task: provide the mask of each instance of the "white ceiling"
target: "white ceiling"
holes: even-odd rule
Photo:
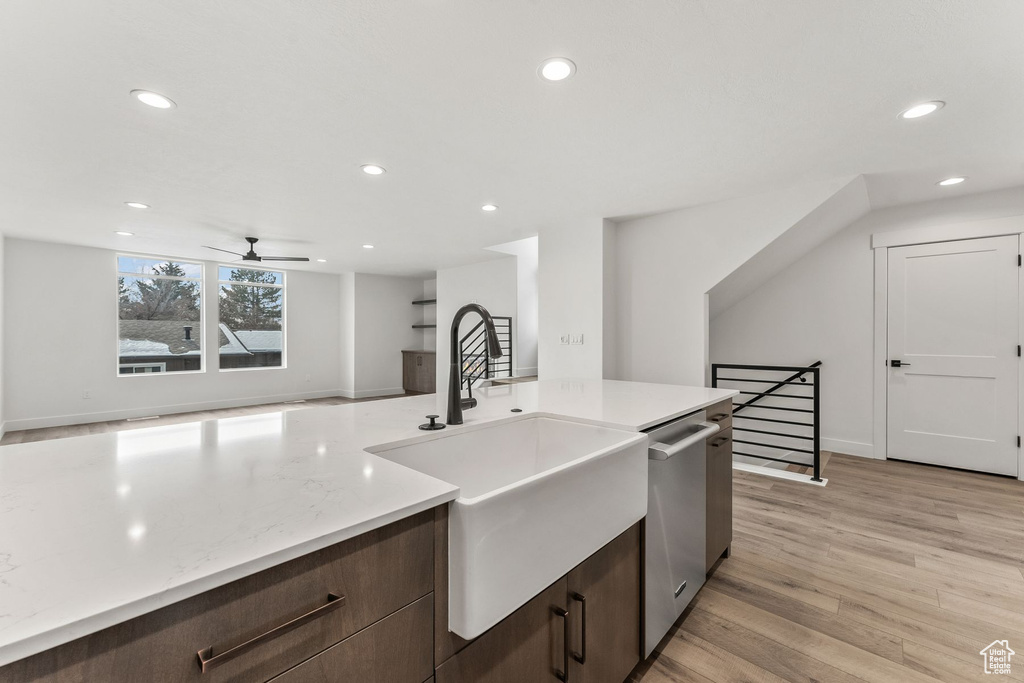
[[[842,1],[524,0],[207,0],[201,3],[142,0],[5,0],[0,10],[0,230],[8,235],[193,257],[210,256],[203,243],[234,249],[248,233],[263,238],[265,252],[328,258],[310,269],[416,274],[487,257],[480,248],[544,232],[570,216],[624,216],[656,212],[811,181],[863,173],[880,205],[1024,184],[1024,4],[1018,0],[850,0]],[[556,54],[575,59],[579,72],[564,83],[541,82],[536,71],[540,61]],[[163,92],[179,105],[169,112],[148,108],[128,96],[133,87]],[[896,114],[913,103],[943,99],[948,105],[932,117],[904,122]],[[971,181],[955,188],[936,188],[934,181],[951,174],[969,174]],[[376,179],[359,172],[362,163],[380,163],[389,173]],[[127,209],[124,200],[153,204],[149,212]],[[489,201],[502,207],[492,215],[478,209]],[[118,238],[115,229],[132,230],[136,238]]]

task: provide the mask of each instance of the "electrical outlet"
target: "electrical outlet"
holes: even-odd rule
[[[570,344],[577,345],[582,345],[584,342],[584,338],[582,333],[571,335],[570,340]]]
[[[566,345],[570,344],[570,335],[566,334],[564,334],[560,336],[560,342],[562,345]]]
[[[91,399],[91,391],[89,390],[84,390],[82,393],[82,398],[85,399]]]
[[[310,382],[311,380],[311,376],[310,374],[306,374],[305,376],[305,380],[306,382]]]

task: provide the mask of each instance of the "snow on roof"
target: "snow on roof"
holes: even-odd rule
[[[283,339],[281,330],[238,330],[233,333],[241,343],[251,352],[281,352],[283,347],[282,344]]]

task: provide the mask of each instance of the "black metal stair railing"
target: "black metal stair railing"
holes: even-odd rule
[[[478,380],[504,376],[512,377],[512,346],[511,342],[512,317],[492,316],[502,351],[501,358],[491,358],[488,351],[483,323],[479,322],[465,335],[460,340],[460,361],[462,385],[471,391],[472,387]]]
[[[741,398],[733,404],[733,432],[742,434],[744,438],[733,438],[733,443],[745,448],[743,452],[734,449],[734,455],[788,464],[798,464],[813,468],[812,481],[821,481],[820,449],[820,397],[819,386],[821,361],[817,361],[808,366],[785,366],[730,364],[711,364],[712,387],[718,388],[727,383],[725,388],[738,389]],[[767,455],[778,451],[785,451],[787,455],[810,456],[811,462],[803,462]],[[773,423],[786,426],[769,429]],[[769,388],[761,390],[762,384],[770,384]],[[730,376],[720,376],[722,369]]]

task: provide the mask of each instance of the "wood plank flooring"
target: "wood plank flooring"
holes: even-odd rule
[[[170,414],[151,419],[130,421],[120,420],[7,432],[0,441],[0,445],[14,444],[120,431],[222,418],[290,411],[321,406],[346,404],[397,398],[402,396],[383,396],[377,397],[354,399],[339,397],[330,397],[306,400],[301,402],[270,403],[250,406]],[[413,391],[404,395],[414,395]]]
[[[736,682],[744,681],[929,682],[988,681],[979,651],[993,641],[1006,639],[1019,654],[1012,661],[1011,681],[1024,681],[1024,481],[891,461],[878,461],[834,454],[828,462],[829,485],[823,488],[735,471],[735,537],[732,556],[724,560],[656,654],[632,673],[633,683]]]

